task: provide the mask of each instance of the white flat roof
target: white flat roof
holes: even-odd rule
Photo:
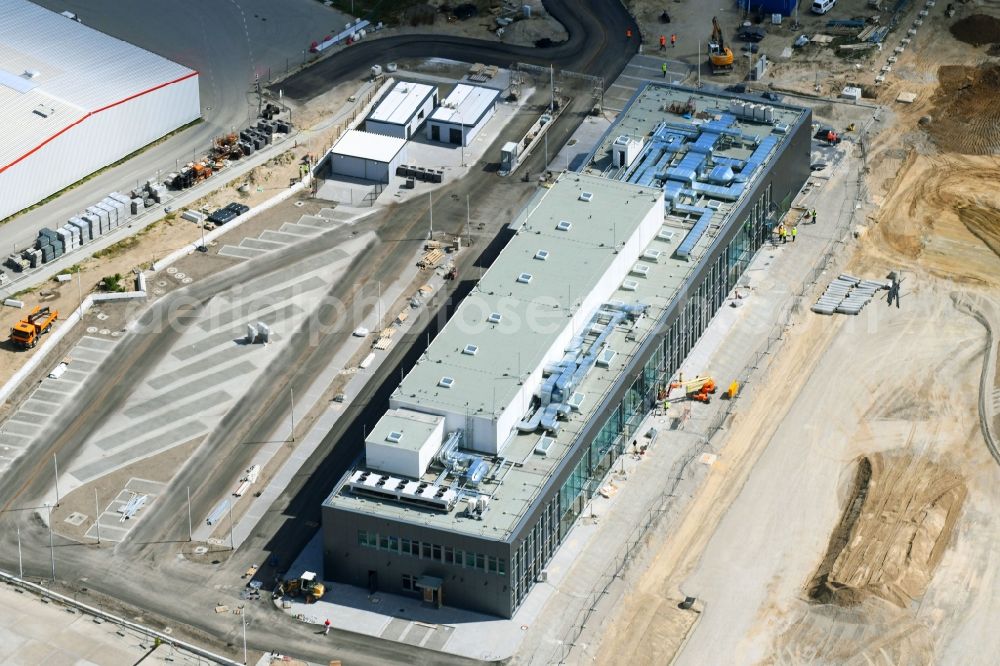
[[[432,114],[431,119],[440,122],[471,125],[476,124],[485,113],[489,107],[493,105],[501,91],[491,88],[462,84],[458,84],[448,96]]]
[[[431,85],[400,81],[392,88],[379,103],[369,116],[370,120],[401,125],[407,123],[422,105],[427,98],[433,94],[435,87]]]
[[[3,0],[0,4],[0,123],[5,129],[0,135],[0,171],[18,161],[45,141],[90,115],[156,89],[198,75],[195,71],[24,0]]]
[[[389,163],[396,156],[406,143],[405,139],[366,132],[359,130],[350,130],[332,147],[331,152],[336,154]]]

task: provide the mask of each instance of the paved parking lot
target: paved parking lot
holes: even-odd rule
[[[206,436],[238,400],[255,382],[266,380],[266,371],[282,344],[286,345],[367,239],[361,238],[289,265],[278,272],[248,281],[210,300],[178,338],[170,353],[160,359],[144,380],[135,384],[129,398],[101,427],[94,431],[65,475],[64,487],[75,488],[136,462]],[[271,331],[269,344],[246,344],[247,324],[266,323]]]
[[[0,428],[0,473],[6,470],[14,460],[24,453],[48,425],[53,414],[70,401],[80,399],[78,393],[85,379],[115,348],[115,338],[101,338],[86,334],[73,348],[65,358],[70,360],[68,369],[57,379],[46,377]],[[65,359],[55,358],[49,362],[50,368],[54,368]]]
[[[239,245],[225,245],[218,251],[220,256],[239,259],[250,259],[270,251],[276,250],[321,234],[347,221],[350,216],[330,208],[322,208],[317,215],[304,215],[296,223],[283,223],[278,231],[265,230],[258,238],[243,238]]]
[[[165,484],[138,478],[131,478],[113,500],[103,508],[98,520],[100,527],[100,539],[104,541],[121,542],[144,512],[148,510],[157,497],[162,494]],[[125,518],[122,510],[132,498],[138,496],[146,496],[145,502],[132,518]],[[85,532],[86,539],[97,539],[98,533],[97,522]],[[82,522],[93,519],[92,517],[84,516]],[[80,521],[80,514],[70,514],[76,516]]]

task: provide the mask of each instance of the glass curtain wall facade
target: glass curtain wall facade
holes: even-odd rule
[[[676,310],[667,312],[663,318],[668,321],[674,311],[678,313],[655,345],[650,357],[588,446],[582,448],[582,455],[552,501],[547,504],[540,518],[512,554],[511,608],[517,609],[557,546],[566,535],[619,456],[627,450],[639,424],[653,407],[660,391],[664,389],[749,265],[752,258],[770,236],[775,222],[768,214],[771,209],[772,186],[769,182],[752,206],[747,207],[738,229],[723,250],[715,255],[696,281],[682,290],[675,301]]]

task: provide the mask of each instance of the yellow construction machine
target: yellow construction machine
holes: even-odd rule
[[[306,604],[316,603],[325,593],[325,587],[323,583],[316,580],[316,574],[310,571],[306,571],[297,579],[282,581],[275,592],[275,596],[287,595],[292,596],[303,596]]]
[[[712,66],[712,74],[718,74],[728,72],[733,70],[734,56],[732,50],[725,44],[721,28],[716,17],[712,17],[712,32],[710,40],[708,44],[710,62]]]

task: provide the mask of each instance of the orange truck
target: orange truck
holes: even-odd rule
[[[36,306],[31,312],[11,328],[10,337],[14,344],[25,349],[32,348],[36,346],[41,335],[48,332],[58,317],[58,311],[51,309],[47,306]]]

